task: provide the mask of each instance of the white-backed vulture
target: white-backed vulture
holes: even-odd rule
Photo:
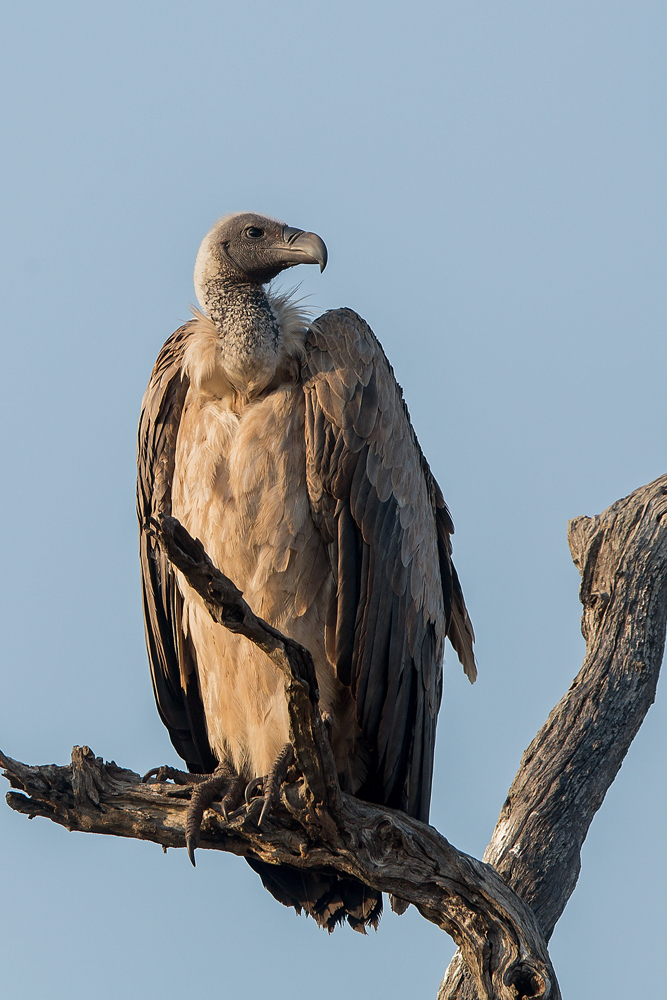
[[[203,545],[217,566],[234,581],[255,613],[308,648],[314,657],[323,710],[329,718],[333,750],[343,790],[428,820],[437,714],[441,698],[444,639],[448,635],[471,681],[476,677],[472,630],[451,556],[452,522],[440,490],[421,451],[392,368],[368,325],[350,309],[330,310],[310,325],[290,299],[264,287],[282,271],[299,263],[326,264],[327,250],[320,237],[254,213],[223,217],[204,238],[195,265],[195,286],[201,310],[167,340],[159,355],[144,398],[139,429],[138,504],[146,638],[158,711],[189,771],[204,774],[223,764],[239,786],[267,774],[289,737],[283,677],[260,649],[213,622],[202,602],[165,557],[148,527],[157,511],[172,513]],[[331,874],[307,875],[256,863],[265,884],[283,902],[303,908],[329,929],[345,916],[357,928],[377,921],[382,901],[377,893]]]

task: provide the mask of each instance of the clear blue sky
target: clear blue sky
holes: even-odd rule
[[[348,304],[366,317],[382,341],[406,394],[417,431],[454,514],[456,559],[478,636],[479,682],[471,689],[451,655],[446,667],[432,812],[433,823],[459,848],[481,856],[524,749],[582,663],[577,576],[565,544],[568,518],[596,512],[666,470],[665,317],[665,2],[510,0],[412,3],[340,2],[45,3],[3,4],[2,283],[2,686],[0,746],[28,762],[67,761],[73,742],[138,770],[176,759],[153,705],[141,623],[134,500],[135,427],[142,394],[159,346],[188,313],[197,243],[218,215],[255,208],[322,235],[331,254],[325,274],[291,272],[317,310]],[[344,928],[329,937],[272,900],[240,859],[202,851],[195,871],[183,851],[77,834],[0,809],[2,992],[19,1000],[250,995],[275,999],[433,997],[454,945],[412,909],[365,939]],[[636,995],[642,984],[663,981],[662,900],[666,894],[665,706],[658,699],[590,831],[579,885],[555,931],[550,950],[566,996],[598,1000]]]

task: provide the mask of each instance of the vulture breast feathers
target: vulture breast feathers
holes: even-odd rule
[[[175,748],[193,772],[210,772],[227,752],[238,770],[252,777],[265,758],[252,745],[274,724],[277,744],[286,725],[281,681],[269,660],[252,660],[244,639],[221,637],[156,544],[147,526],[158,512],[174,513],[203,542],[214,561],[241,588],[254,611],[308,646],[314,656],[325,711],[331,719],[334,753],[343,786],[358,796],[428,819],[437,714],[441,698],[444,639],[448,635],[470,680],[474,680],[473,634],[451,555],[452,522],[441,492],[422,453],[391,366],[370,327],[350,309],[331,310],[309,325],[293,306],[264,288],[277,273],[300,262],[326,264],[326,249],[319,237],[248,213],[221,220],[202,243],[194,278],[202,311],[172,335],[159,354],[143,403],[139,429],[138,507],[146,636],[156,701]]]

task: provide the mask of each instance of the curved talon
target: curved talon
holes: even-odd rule
[[[246,820],[255,821],[256,814],[260,811],[263,801],[262,797],[255,797],[246,807]]]
[[[182,791],[172,788],[166,794],[182,797],[190,794],[190,803],[187,810],[185,829],[185,843],[190,861],[196,868],[195,855],[200,839],[200,828],[204,813],[214,800],[224,792],[221,806],[223,818],[227,823],[238,812],[237,808],[243,799],[245,779],[239,775],[228,761],[222,761],[212,774],[187,773],[167,765],[151,769],[141,778],[142,782],[148,782],[153,779],[160,783],[171,779],[177,786],[184,786]],[[250,783],[246,792],[251,791],[258,780],[261,785],[263,779],[259,778]]]
[[[245,793],[245,800],[246,806],[250,806],[253,795],[259,787],[263,786],[264,782],[264,777],[256,777],[246,786]]]
[[[170,780],[179,785],[191,785],[208,779],[209,775],[202,775],[182,771],[169,765],[164,765],[148,770],[141,780],[144,783],[149,783],[151,778],[154,778],[156,782],[165,782]]]
[[[187,852],[191,862],[195,866],[195,851],[199,843],[200,828],[205,810],[210,806],[214,799],[218,796],[227,788],[222,804],[223,814],[236,801],[240,800],[242,789],[242,779],[236,774],[233,778],[228,764],[224,762],[218,766],[213,774],[204,776],[204,780],[194,786],[186,818],[185,835]]]
[[[143,783],[148,783],[151,778],[155,777],[159,774],[163,767],[154,767],[148,771],[142,776],[141,781]]]
[[[187,852],[192,865],[196,868],[195,857],[195,851],[199,843],[199,831],[205,810],[212,800],[216,793],[215,782],[211,781],[196,786],[193,791],[186,817],[185,837]]]
[[[163,765],[151,769],[140,779],[144,783],[149,783],[151,778],[154,778],[156,782],[164,782],[170,779],[176,781],[176,776],[184,776],[188,778],[191,777],[168,765]]]
[[[203,786],[198,786],[193,792],[187,812],[186,818],[185,839],[188,856],[193,867],[196,867],[195,856],[195,851],[199,842],[199,830],[202,819],[205,806],[201,800],[203,796],[196,794],[202,791]]]
[[[258,826],[261,827],[265,818],[271,807],[273,803],[269,796],[264,799],[263,805],[258,821]]]

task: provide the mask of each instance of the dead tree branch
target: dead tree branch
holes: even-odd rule
[[[573,889],[580,867],[580,849],[588,829],[653,698],[663,651],[667,608],[667,475],[612,506],[603,515],[571,521],[569,538],[573,557],[582,574],[583,629],[588,648],[581,672],[526,751],[482,863],[459,852],[433,829],[397,811],[364,803],[340,791],[331,750],[318,708],[315,674],[311,654],[254,615],[235,586],[212,565],[203,548],[172,518],[162,518],[155,529],[169,557],[203,598],[215,620],[257,643],[284,673],[296,763],[281,791],[281,802],[260,829],[243,808],[226,821],[215,805],[205,813],[200,846],[300,868],[333,869],[413,903],[424,916],[448,932],[460,947],[441,986],[440,999],[475,997],[499,1000],[534,997],[557,999],[561,997],[545,944]],[[71,765],[31,767],[0,755],[14,792],[7,794],[11,807],[30,816],[44,816],[71,829],[151,840],[165,847],[183,847],[189,789],[164,783],[143,784],[135,773],[102,761],[87,748],[74,748]]]
[[[199,848],[212,848],[299,868],[333,869],[414,904],[424,916],[448,932],[460,946],[480,995],[491,1000],[513,1000],[518,996],[536,996],[558,1000],[560,995],[547,950],[533,913],[489,866],[454,849],[436,830],[400,812],[358,801],[340,790],[330,745],[320,716],[314,666],[309,652],[255,616],[234,584],[214,567],[201,545],[173,517],[161,517],[154,529],[169,558],[203,599],[215,620],[259,645],[285,675],[292,741],[297,764],[282,789],[280,807],[273,811],[260,829],[243,808],[226,821],[216,806],[206,811]],[[9,805],[30,816],[44,816],[71,829],[152,840],[166,848],[184,846],[189,789],[164,783],[144,784],[137,774],[96,758],[90,749],[75,747],[70,766],[29,767],[4,756],[0,757],[12,786],[22,791],[8,793]]]
[[[545,947],[532,913],[489,866],[457,851],[433,829],[395,810],[372,806],[343,794],[330,840],[327,831],[314,838],[306,832],[310,810],[303,798],[301,781],[284,786],[283,808],[274,811],[260,828],[240,814],[225,822],[220,807],[214,806],[206,812],[199,845],[300,868],[332,869],[352,875],[379,890],[393,893],[415,904],[422,914],[451,934],[463,949],[479,983],[481,995],[506,1000],[516,996],[509,984],[529,972],[545,986],[539,996],[559,997]],[[152,841],[166,848],[184,846],[188,792],[181,786],[141,782],[139,775],[96,757],[88,747],[74,747],[71,765],[30,767],[1,754],[0,761],[12,786],[22,791],[7,793],[9,806],[31,817],[42,816],[73,830],[114,835]]]
[[[619,500],[599,516],[574,518],[568,525],[568,540],[573,560],[581,573],[582,631],[587,644],[583,667],[524,754],[484,857],[532,909],[547,941],[576,885],[581,865],[580,850],[592,821],[654,699],[664,650],[667,613],[667,475]],[[439,992],[439,1000],[473,1000],[477,997],[460,952],[453,958]]]

